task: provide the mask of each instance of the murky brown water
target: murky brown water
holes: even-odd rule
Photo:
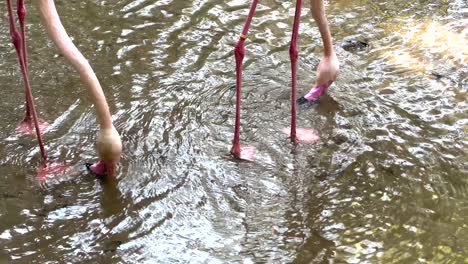
[[[6,16],[0,26],[0,200],[0,263],[39,263],[213,263],[232,262],[255,263],[423,263],[468,263],[468,182],[467,21],[468,7],[465,1],[333,1],[326,6],[336,45],[353,38],[368,41],[370,46],[367,50],[349,52],[337,47],[342,69],[340,78],[318,106],[299,109],[300,127],[314,128],[322,137],[318,143],[293,147],[280,131],[289,124],[290,68],[288,50],[294,3],[287,1],[262,1],[252,27],[245,63],[242,142],[258,147],[258,154],[254,163],[238,162],[228,155],[233,134],[235,89],[233,49],[249,7],[250,1],[186,0],[124,1],[56,1],[66,28],[93,65],[109,99],[116,125],[123,138],[125,151],[115,182],[102,182],[87,174],[82,165],[67,177],[38,185],[34,176],[40,157],[35,139],[15,134],[15,126],[23,114],[23,89],[14,51],[10,43]],[[53,123],[54,130],[45,135],[50,158],[78,165],[96,158],[93,146],[97,129],[92,107],[77,76],[46,38],[34,10],[30,7],[29,25],[32,84],[41,117]],[[299,85],[302,94],[312,85],[316,66],[321,56],[321,41],[308,9],[304,9],[301,29]]]

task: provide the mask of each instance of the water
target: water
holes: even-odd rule
[[[124,144],[124,152],[115,181],[103,182],[87,174],[82,164],[96,159],[94,145],[97,129],[94,111],[77,75],[47,39],[33,7],[28,18],[29,44],[32,84],[40,116],[53,124],[54,129],[45,135],[49,156],[54,160],[76,165],[74,171],[65,177],[48,181],[41,187],[34,178],[41,156],[34,139],[15,134],[15,127],[23,114],[23,89],[14,51],[9,42],[7,19],[0,26],[0,86],[2,101],[0,108],[0,262],[29,263],[95,263],[215,263],[232,262],[255,263],[460,263],[468,261],[468,182],[467,23],[468,6],[465,1],[332,1],[326,6],[341,66],[341,76],[316,107],[299,108],[298,126],[316,129],[322,139],[314,144],[292,146],[280,130],[289,125],[290,68],[288,50],[295,3],[286,1],[261,1],[247,44],[247,56],[245,62],[241,141],[258,149],[254,162],[238,162],[229,155],[234,123],[235,85],[233,49],[249,7],[250,1],[183,0],[123,1],[70,1],[57,3],[65,27],[93,66],[102,83]],[[303,11],[300,40],[299,89],[302,95],[313,84],[316,66],[321,58],[321,41],[307,6]],[[347,40],[361,40],[369,43],[369,48],[347,52],[338,46]]]

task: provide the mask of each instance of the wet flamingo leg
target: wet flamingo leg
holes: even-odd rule
[[[297,92],[296,88],[297,82],[297,67],[298,53],[297,42],[299,29],[300,19],[301,12],[302,0],[297,0],[294,20],[292,36],[289,51],[291,61],[292,79],[291,107],[291,129],[290,136],[293,143],[297,142],[296,133],[296,96]]]
[[[258,0],[253,0],[250,9],[249,13],[242,32],[234,51],[235,55],[236,65],[236,106],[235,127],[234,138],[231,153],[238,158],[242,157],[241,156],[240,137],[240,121],[241,99],[242,73],[242,65],[245,54],[245,49],[244,44],[247,37],[248,31],[252,20],[254,15]]]
[[[18,0],[17,3],[17,13],[19,20],[21,33],[22,41],[22,48],[24,64],[28,75],[29,75],[28,66],[27,53],[26,42],[25,25],[26,9],[23,0]],[[26,96],[26,111],[24,120],[28,122],[32,120],[31,111],[30,109],[31,105],[29,101],[27,94]]]
[[[17,30],[14,21],[11,0],[7,0],[8,11],[10,26],[10,34],[17,53],[19,62],[25,85],[26,92],[26,96],[27,108],[29,103],[29,110],[32,115],[41,153],[42,158],[45,163],[47,156],[45,150],[43,141],[38,122],[37,114],[35,110],[34,101],[30,87],[28,71],[25,56],[26,56],[25,52],[26,48],[24,45],[25,41]],[[18,3],[18,13],[20,17],[20,23],[23,23],[22,30],[24,32],[24,24],[25,10],[23,1],[19,0]]]

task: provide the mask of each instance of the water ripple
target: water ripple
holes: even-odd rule
[[[109,101],[115,123],[123,139],[124,153],[114,181],[100,181],[88,175],[82,164],[96,159],[94,148],[97,129],[93,108],[78,77],[47,40],[33,8],[29,17],[31,76],[40,116],[53,124],[54,129],[45,136],[50,158],[75,166],[71,174],[39,186],[34,178],[40,155],[34,139],[15,134],[15,126],[23,114],[21,81],[12,44],[0,47],[0,83],[3,99],[0,111],[0,150],[0,217],[0,259],[9,262],[87,262],[92,261],[116,263],[237,262],[319,263],[332,260],[345,263],[462,262],[468,251],[466,220],[468,187],[467,176],[467,97],[466,2],[349,1],[327,2],[326,7],[341,66],[340,78],[316,106],[298,109],[298,126],[313,129],[322,137],[318,143],[293,146],[281,131],[290,124],[290,68],[288,51],[294,10],[293,2],[270,0],[259,3],[245,47],[241,142],[257,147],[255,162],[238,162],[229,156],[234,124],[235,78],[233,50],[251,2],[244,0],[223,1],[123,0],[57,3],[65,27],[96,70]],[[312,22],[308,6],[303,8],[300,41],[298,88],[301,94],[312,86],[322,51],[319,31]],[[369,49],[347,52],[339,47],[341,42],[354,39],[369,42]],[[8,28],[4,22],[0,28],[0,42],[9,43]]]

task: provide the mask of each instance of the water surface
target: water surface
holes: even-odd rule
[[[36,10],[30,8],[28,24],[31,79],[40,116],[53,124],[53,130],[45,135],[49,158],[77,166],[71,175],[39,185],[34,177],[41,158],[35,139],[15,134],[15,127],[23,114],[23,88],[15,54],[9,40],[7,19],[0,26],[0,87],[2,99],[0,108],[0,262],[29,263],[92,263],[292,263],[462,263],[468,261],[468,108],[467,97],[468,57],[467,5],[465,1],[331,1],[326,7],[341,67],[341,76],[317,106],[300,108],[298,122],[300,127],[315,129],[321,138],[317,143],[292,146],[281,130],[289,125],[290,68],[288,50],[295,3],[286,1],[261,1],[249,36],[245,61],[241,141],[258,149],[254,162],[239,162],[229,155],[234,123],[235,79],[233,50],[249,8],[250,1],[123,0],[119,1],[57,1],[57,8],[69,33],[93,66],[102,83],[124,144],[124,152],[115,181],[102,182],[90,176],[80,164],[97,159],[94,146],[97,129],[93,108],[76,73],[57,52],[39,24]],[[302,95],[311,87],[322,52],[320,36],[305,6],[300,31],[299,89]],[[339,45],[347,40],[367,41],[371,46],[365,50],[344,51]]]

